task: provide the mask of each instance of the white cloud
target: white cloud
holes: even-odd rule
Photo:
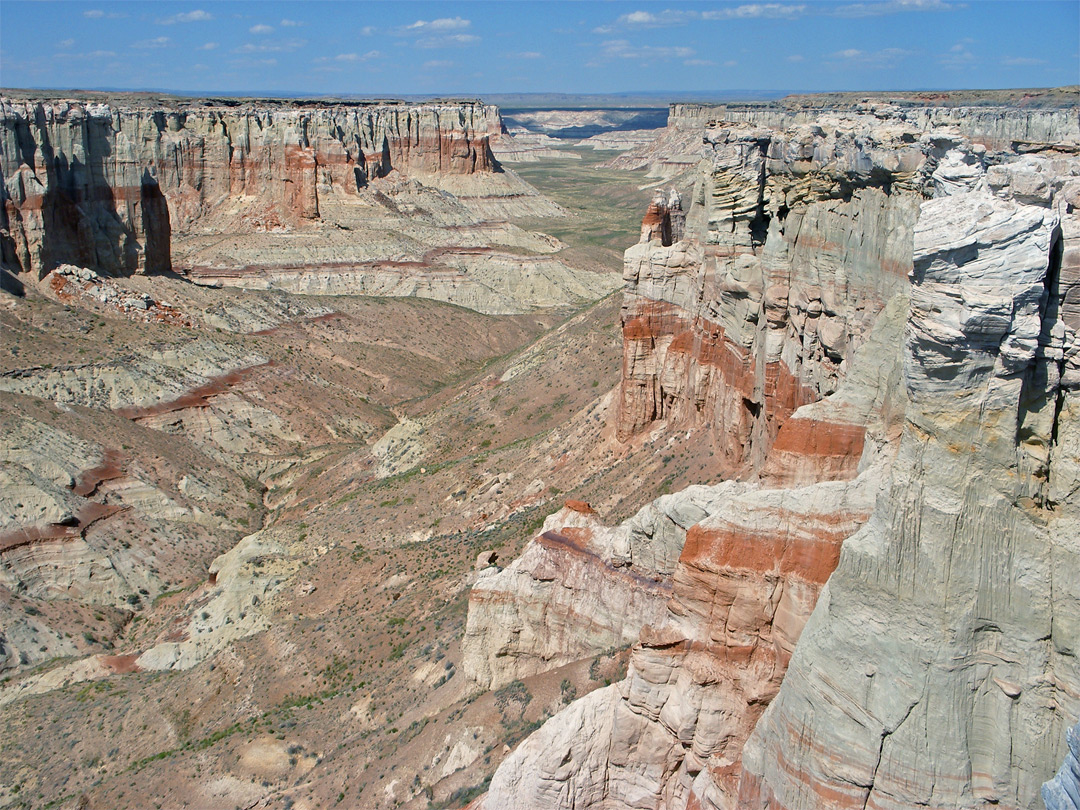
[[[170,25],[180,23],[185,23],[205,21],[210,21],[214,19],[213,15],[201,9],[174,15],[158,20],[159,24]]]
[[[273,58],[267,58],[263,59],[242,59],[230,60],[230,64],[231,64],[243,67],[271,67],[277,65],[277,60]]]
[[[894,67],[900,61],[915,54],[914,51],[898,48],[886,48],[878,51],[868,52],[858,49],[850,48],[833,53],[830,57],[871,69],[881,69]]]
[[[460,17],[442,18],[429,21],[419,20],[410,25],[406,26],[406,30],[411,32],[424,33],[442,31],[461,30],[471,26],[471,21]]]
[[[72,47],[75,43],[74,39],[69,38],[64,40],[59,43],[59,47],[64,48],[68,48]]]
[[[372,36],[376,31],[375,27],[371,26],[364,26],[361,30],[361,34],[364,36]]]
[[[169,37],[163,36],[137,42],[132,44],[132,48],[143,49],[156,49],[166,47],[169,45],[170,41]]]
[[[833,15],[843,17],[869,17],[908,12],[939,12],[963,9],[967,7],[967,3],[953,3],[942,0],[881,0],[877,2],[861,2],[834,8]]]
[[[1027,57],[1010,57],[1002,60],[1002,65],[1007,66],[1035,66],[1047,64],[1047,60]]]
[[[265,24],[258,24],[249,28],[250,33],[259,35],[273,33],[273,27]]]
[[[728,60],[723,63],[723,66],[728,67],[734,67],[738,64],[736,60]]]
[[[454,61],[444,60],[431,60],[423,63],[423,68],[449,68],[455,66]]]
[[[216,42],[207,42],[197,48],[197,50],[208,51],[213,50],[219,47],[219,44]]]
[[[696,52],[692,48],[684,47],[642,46],[633,46],[626,39],[604,41],[601,45],[602,53],[606,57],[644,60],[677,58],[688,59],[695,56]]]
[[[682,63],[687,66],[700,67],[716,66],[717,64],[715,61],[702,59],[692,59],[690,60],[686,60]]]
[[[792,54],[786,57],[787,61],[795,63],[801,62],[805,61],[805,57],[800,54]]]
[[[306,25],[306,23],[301,21],[297,21],[289,19],[282,19],[279,24],[282,27],[301,27]]]
[[[71,52],[57,53],[54,58],[61,59],[80,59],[78,60],[113,58],[117,55],[115,52],[106,50],[96,50],[91,52],[81,53],[73,53]]]
[[[593,29],[594,33],[609,34],[618,29],[651,28],[679,26],[700,20],[714,21],[721,20],[767,18],[783,18],[792,19],[803,15],[807,9],[806,4],[766,3],[755,3],[720,9],[704,11],[667,9],[657,13],[641,10],[622,15],[611,25],[606,25]]]
[[[528,52],[523,52],[512,54],[513,57],[524,59],[539,59],[543,57],[543,53],[532,51],[526,51]]]
[[[298,50],[307,44],[307,40],[301,39],[294,40],[274,41],[265,41],[258,44],[251,43],[247,43],[233,50],[233,53],[244,54],[274,52],[290,52]]]
[[[974,41],[969,38],[965,38],[953,45],[948,52],[944,54],[939,58],[938,63],[948,68],[957,69],[971,66],[977,61],[975,55],[968,49],[967,45]]]
[[[363,54],[355,53],[345,53],[339,54],[333,57],[320,57],[314,60],[317,63],[333,61],[344,63],[357,63],[367,61],[381,57],[382,53],[376,49]]]
[[[665,10],[657,14],[646,11],[637,11],[622,15],[611,25],[601,26],[593,29],[593,33],[606,34],[612,34],[615,30],[629,28],[653,28],[683,25],[699,16],[696,11],[685,11]]]
[[[740,19],[756,19],[760,18],[773,19],[792,19],[803,15],[807,11],[807,6],[803,4],[762,3],[758,4],[746,4],[731,8],[707,11],[702,13],[702,19],[709,20]]]
[[[480,41],[480,37],[468,34],[454,34],[443,36],[421,38],[416,41],[416,46],[422,48],[437,48],[471,45]]]
[[[105,17],[105,12],[99,9],[92,9],[83,12],[83,16],[86,18],[97,19]]]

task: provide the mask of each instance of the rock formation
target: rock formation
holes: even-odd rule
[[[722,475],[760,471],[784,421],[799,407],[835,390],[841,368],[867,334],[883,304],[903,289],[910,260],[910,239],[920,200],[941,157],[960,142],[932,143],[905,130],[867,128],[866,122],[837,122],[828,130],[807,126],[781,132],[743,126],[715,127],[705,131],[706,168],[686,224],[686,239],[665,244],[665,234],[651,223],[662,216],[652,205],[643,224],[641,243],[626,252],[623,318],[624,358],[619,434],[626,439],[662,420],[672,426],[711,423]]]
[[[660,620],[671,591],[671,577],[688,529],[708,513],[715,495],[705,487],[663,498],[643,508],[634,518],[617,528],[604,527],[588,505],[572,503],[547,518],[539,536],[506,569],[486,568],[472,589],[461,666],[468,680],[487,689],[588,656],[595,651],[625,646],[636,641],[643,627]]]
[[[121,273],[167,270],[170,265],[170,230],[185,227],[231,199],[255,198],[272,203],[282,212],[306,220],[320,217],[319,193],[351,193],[394,169],[406,174],[473,174],[497,169],[486,139],[500,128],[497,109],[478,104],[426,105],[364,105],[270,110],[254,106],[179,106],[175,109],[146,109],[68,102],[5,102],[0,114],[4,211],[4,260],[40,277],[59,263],[69,262]]]
[[[66,263],[110,275],[176,270],[204,283],[283,289],[314,294],[412,295],[450,301],[491,313],[521,312],[593,299],[618,285],[617,278],[593,272],[581,273],[548,256],[564,247],[558,240],[509,224],[509,217],[563,215],[563,211],[497,163],[489,143],[503,129],[497,109],[477,102],[315,104],[260,102],[175,101],[157,106],[131,101],[120,104],[4,99],[0,104],[1,239],[6,287],[39,279]]]
[[[905,429],[888,488],[867,527],[845,544],[843,556],[793,658],[783,688],[747,744],[739,800],[745,807],[967,807],[986,802],[1013,807],[1035,807],[1041,784],[1061,760],[1064,731],[1080,711],[1080,670],[1076,659],[1080,598],[1073,572],[1080,569],[1077,523],[1077,322],[1070,303],[1080,282],[1080,265],[1061,260],[1079,225],[1072,202],[1078,181],[1058,177],[1057,206],[1026,204],[1005,196],[994,171],[987,186],[925,201],[915,233],[911,309],[904,344],[904,380],[908,401]]]
[[[1034,151],[1065,146],[1074,152],[1080,147],[1080,123],[1076,103],[1076,86],[1046,90],[967,91],[953,95],[949,93],[891,93],[871,95],[863,93],[843,93],[789,96],[774,102],[720,104],[678,103],[670,104],[667,127],[650,142],[645,142],[607,162],[608,167],[627,169],[649,168],[649,175],[670,178],[691,170],[699,159],[701,129],[712,122],[740,123],[776,129],[816,123],[828,116],[870,115],[882,122],[900,123],[921,131],[945,127],[994,149]]]
[[[1080,807],[1080,724],[1069,729],[1067,733],[1068,750],[1061,767],[1053,779],[1044,784],[1042,790],[1042,797],[1047,810],[1075,810]]]
[[[581,159],[580,154],[559,148],[561,144],[559,140],[541,132],[533,132],[522,127],[507,128],[497,137],[491,139],[491,148],[500,163],[528,163],[551,159]]]
[[[656,130],[650,129],[619,131],[598,134],[584,139],[577,145],[590,147],[596,151],[612,151],[623,152],[642,147],[654,141],[657,135]]]
[[[922,130],[933,110],[910,117],[856,114],[778,129],[746,124],[706,126],[700,176],[682,240],[665,244],[666,196],[649,206],[640,243],[626,252],[621,436],[711,424],[719,475],[750,480],[719,484],[693,496],[704,512],[685,528],[664,615],[641,629],[626,680],[591,694],[556,715],[502,763],[479,807],[787,808],[1038,806],[1040,788],[1066,757],[1065,732],[1080,712],[1080,595],[1072,572],[1080,570],[1080,423],[1076,418],[1079,394],[1080,168],[1069,145],[1031,158],[965,137],[954,128]],[[501,653],[536,670],[546,655],[537,645],[551,624],[563,638],[573,611],[553,607],[581,581],[576,567],[547,557],[541,586],[522,577],[542,544],[534,540],[520,560],[479,584],[503,582],[498,612],[516,619],[509,641],[485,629]],[[614,576],[594,566],[595,581],[582,590],[629,605]],[[486,594],[480,590],[469,623],[482,630]],[[583,626],[608,608],[590,605]]]

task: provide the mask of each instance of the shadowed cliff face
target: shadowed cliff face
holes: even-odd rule
[[[37,103],[4,101],[0,116],[4,261],[39,278],[61,262],[89,266],[112,273],[155,272],[170,269],[170,235],[173,229],[190,227],[215,209],[248,198],[276,206],[281,217],[308,220],[320,218],[320,194],[355,194],[371,180],[396,171],[406,175],[468,175],[501,171],[488,146],[488,137],[502,129],[496,108],[473,103],[277,109],[198,107],[167,111],[59,101]]]
[[[666,247],[661,235],[643,226],[642,242],[626,252],[623,314],[624,357],[619,434],[625,440],[662,422],[671,427],[710,425],[719,472],[726,477],[759,473],[784,423],[796,409],[836,390],[843,364],[849,361],[886,300],[903,289],[910,264],[911,234],[919,204],[938,161],[956,141],[933,143],[910,131],[874,131],[848,123],[828,132],[813,125],[782,132],[744,127],[706,129],[703,169],[687,219],[685,239]],[[859,436],[840,439],[844,453]],[[793,431],[784,445],[801,441]]]
[[[677,493],[652,506],[679,527],[658,532],[646,512],[617,528],[590,527],[592,546],[608,567],[645,574],[672,589],[659,622],[651,605],[624,681],[588,695],[554,717],[501,765],[480,808],[787,808],[1038,807],[1039,790],[1065,757],[1065,730],[1080,712],[1080,598],[1072,572],[1080,570],[1077,291],[1080,280],[1080,163],[1066,150],[1037,158],[993,151],[956,133],[855,116],[777,131],[740,125],[708,127],[685,239],[666,246],[660,206],[649,208],[641,242],[626,252],[620,436],[710,427],[719,475],[747,478]],[[618,591],[602,564],[530,567],[531,546],[521,560],[478,584],[469,619],[471,649],[482,649],[481,630],[496,623],[484,597],[492,595],[517,628],[477,670],[488,675],[514,661],[569,660],[579,649],[531,651],[528,640],[547,638],[545,622],[559,622],[557,638],[572,637],[564,592],[582,589],[583,598]],[[603,626],[608,644],[633,623],[625,611],[589,608],[589,632]],[[656,571],[641,553],[655,534],[670,559],[680,549],[675,567]],[[611,604],[630,605],[629,590]]]
[[[489,150],[489,136],[501,130],[498,109],[476,103],[299,105],[205,101],[170,109],[57,101],[0,103],[0,170],[3,176],[0,238],[7,287],[39,280],[56,268],[67,264],[114,276],[174,269],[199,284],[331,295],[417,296],[447,301],[496,315],[583,303],[618,286],[618,277],[608,272],[580,272],[555,254],[567,246],[553,237],[518,227],[510,218],[563,217],[565,212],[511,172],[504,172]]]

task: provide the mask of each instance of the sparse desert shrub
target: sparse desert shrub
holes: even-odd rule
[[[563,704],[568,704],[575,700],[577,695],[576,687],[573,685],[569,679],[564,678],[560,685],[561,697]]]

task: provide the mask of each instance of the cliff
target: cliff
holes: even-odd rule
[[[905,129],[876,129],[838,120],[829,128],[806,126],[780,132],[748,126],[714,127],[705,130],[703,174],[685,224],[686,238],[667,245],[644,229],[641,242],[625,253],[623,321],[624,354],[618,434],[626,440],[662,421],[672,427],[710,424],[719,473],[727,477],[760,472],[785,420],[798,408],[836,390],[842,365],[849,361],[887,299],[903,290],[910,263],[910,240],[919,205],[944,154],[959,142],[932,143]],[[840,426],[830,429],[833,436],[853,431]],[[800,441],[793,433],[785,442]]]
[[[1041,784],[1062,759],[1064,730],[1080,712],[1076,647],[1080,600],[1073,574],[1080,566],[1077,526],[1077,326],[1074,300],[1080,278],[1076,257],[1078,181],[1058,176],[1053,203],[1019,194],[1025,166],[1015,167],[1010,195],[999,182],[1014,166],[992,167],[987,186],[923,202],[914,241],[911,308],[903,346],[907,417],[889,484],[866,528],[846,542],[840,562],[795,654],[783,687],[747,745],[739,801],[746,807],[973,807],[987,802],[1009,807],[1036,807]]]
[[[1080,712],[1080,595],[1072,572],[1079,570],[1080,388],[1080,166],[1069,144],[1032,158],[1021,148],[996,149],[948,128],[923,130],[924,114],[905,120],[855,114],[777,129],[747,124],[708,125],[683,240],[670,227],[682,205],[659,195],[645,216],[641,242],[626,252],[620,435],[710,428],[719,476],[746,478],[672,496],[664,511],[699,507],[663,548],[682,540],[663,616],[643,623],[626,680],[591,694],[556,715],[502,763],[479,807],[833,808],[1038,807],[1040,788],[1066,757],[1065,732]],[[544,638],[551,604],[539,589],[522,588],[529,613],[502,654],[506,660],[531,657],[528,639]],[[570,586],[557,566],[542,576],[550,594]],[[482,627],[486,608],[481,598],[470,608],[469,627]],[[587,588],[594,595],[617,590],[611,575]],[[614,532],[633,537],[640,516]],[[587,619],[606,615],[603,605],[589,609]]]
[[[3,258],[21,271],[41,275],[63,261],[124,273],[167,270],[170,265],[171,229],[186,227],[231,198],[260,197],[299,218],[318,218],[320,190],[349,194],[395,169],[405,174],[467,174],[496,171],[487,137],[501,129],[497,109],[475,103],[412,106],[394,105],[330,108],[263,109],[253,105],[230,107],[182,105],[170,110],[60,101],[20,102],[5,100],[0,111],[0,172],[3,176]]]
[[[509,217],[562,216],[564,212],[498,163],[488,142],[502,130],[498,109],[475,102],[316,104],[249,101],[156,101],[129,99],[118,102],[5,100],[0,105],[0,245],[4,267],[18,279],[37,282],[58,266],[69,264],[111,275],[177,270],[206,285],[230,285],[319,294],[410,295],[440,299],[499,314],[578,303],[595,298],[618,284],[617,277],[578,272],[549,255],[565,247],[555,239],[510,224]]]
[[[650,176],[672,177],[691,169],[698,160],[701,130],[710,123],[743,124],[780,130],[799,125],[812,125],[830,116],[851,119],[862,117],[869,123],[905,125],[918,130],[945,129],[994,149],[1036,152],[1049,147],[1076,152],[1080,147],[1080,105],[1076,86],[1048,90],[935,93],[841,93],[786,97],[774,102],[727,104],[671,103],[667,126],[651,143],[643,143],[605,164],[614,168],[633,169],[648,168]]]

